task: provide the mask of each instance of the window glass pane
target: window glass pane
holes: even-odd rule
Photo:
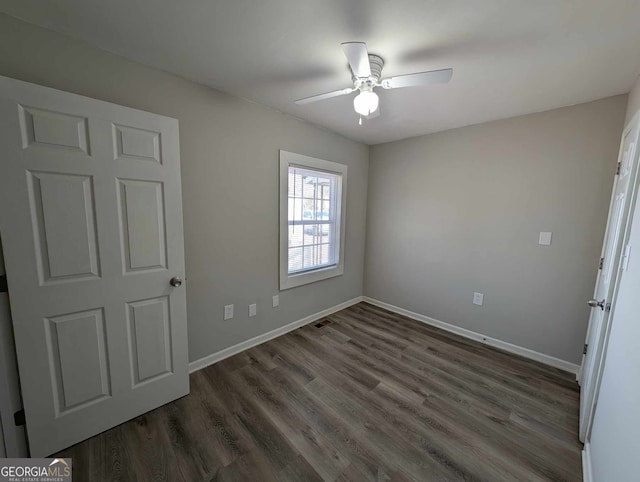
[[[330,237],[334,231],[333,226],[328,224],[304,224],[304,244],[306,245],[322,243],[325,243],[329,241]]]
[[[289,167],[288,206],[288,272],[292,273],[328,267],[337,264],[336,238],[337,232],[336,226],[338,207],[334,204],[339,198],[339,193],[336,192],[339,175],[314,171],[296,167]]]
[[[289,169],[289,184],[288,188],[289,196],[291,197],[295,196],[298,197],[302,197],[303,183],[302,174],[298,170],[294,169]]]
[[[308,175],[306,175],[302,178],[304,179],[303,190],[303,195],[305,198],[314,199],[316,191],[317,177]]]
[[[304,243],[305,245],[309,245],[316,244],[316,233],[317,225],[305,225],[304,228]]]
[[[303,246],[303,268],[306,269],[317,267],[323,267],[333,265],[333,259],[332,250],[329,244],[324,244],[320,245]]]
[[[288,247],[302,246],[303,242],[303,225],[290,225],[288,231],[289,231],[288,236]]]
[[[323,264],[322,260],[319,258],[318,253],[317,246],[313,245],[311,246],[306,246],[302,249],[304,249],[304,255],[303,260],[304,268],[308,268],[317,267]]]
[[[301,199],[303,200],[299,200],[303,203],[303,220],[306,221],[311,221],[315,220],[315,216],[314,201],[313,199]]]
[[[334,264],[335,263],[333,245],[329,244],[323,244],[318,247],[322,259],[327,261],[324,262],[328,265]]]
[[[303,247],[297,248],[289,248],[288,255],[288,266],[289,272],[300,271],[303,267]]]
[[[323,216],[327,216],[322,218],[327,220],[331,219],[331,217],[335,216],[335,214],[331,209],[330,202],[328,201],[322,201],[322,210]]]
[[[305,220],[304,215],[303,200],[298,198],[289,198],[288,205],[289,203],[289,221],[301,221]]]
[[[319,197],[326,200],[330,199],[330,198],[332,187],[330,183],[328,186],[323,187],[323,189],[322,189]]]
[[[330,202],[328,201],[317,200],[315,203],[315,207],[316,219],[320,221],[328,221],[332,219],[332,214],[330,207]]]
[[[294,202],[293,198],[290,197],[288,200],[288,220],[293,220],[294,218]]]

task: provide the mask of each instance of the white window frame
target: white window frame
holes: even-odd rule
[[[345,245],[346,196],[347,188],[347,175],[348,167],[342,164],[281,150],[280,155],[280,222],[279,251],[280,289],[283,290],[342,275],[344,273]],[[338,174],[339,206],[337,210],[338,219],[336,223],[336,237],[339,241],[336,264],[326,267],[322,267],[298,273],[289,274],[288,269],[288,183],[288,171],[291,166],[334,174]]]

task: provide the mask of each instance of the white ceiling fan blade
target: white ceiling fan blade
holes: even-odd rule
[[[347,95],[355,90],[354,88],[346,88],[339,90],[330,92],[316,95],[301,99],[296,100],[295,103],[299,105],[306,104],[339,96],[343,95]]]
[[[353,73],[357,77],[369,77],[371,73],[367,48],[365,42],[346,42],[341,44],[346,57]]]
[[[402,88],[407,87],[427,85],[449,82],[452,76],[453,69],[449,68],[450,69],[437,70],[433,71],[409,74],[392,77],[381,81],[381,86],[386,89]]]

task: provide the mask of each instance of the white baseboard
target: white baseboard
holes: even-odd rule
[[[194,361],[189,363],[189,374],[253,347],[268,341],[334,313],[349,307],[363,301],[363,297],[359,296],[296,321],[245,341]]]
[[[588,441],[584,446],[582,453],[582,462],[583,482],[591,482],[594,480],[592,470],[590,448],[590,444]]]
[[[420,314],[368,297],[357,297],[298,320],[276,329],[227,348],[189,363],[189,372],[191,373],[282,335],[334,313],[363,301],[424,323],[467,338],[472,339],[503,350],[512,353],[576,374],[580,369],[579,365],[544,354],[497,339]]]
[[[432,326],[437,327],[449,332],[510,352],[574,374],[577,374],[580,367],[576,364],[522,347],[497,339],[463,328],[417,313],[368,297],[364,296],[363,301],[379,307],[405,316]]]

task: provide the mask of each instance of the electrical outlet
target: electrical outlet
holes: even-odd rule
[[[272,304],[272,305],[274,308],[278,306],[279,306],[279,295],[274,295],[272,298],[273,303]]]
[[[473,299],[473,304],[481,306],[483,305],[484,298],[484,294],[482,293],[474,292]]]
[[[249,305],[249,317],[255,317],[256,315],[257,310],[257,306],[255,303]]]
[[[224,308],[224,320],[228,320],[233,318],[234,314],[234,305],[232,304],[228,305],[225,305]]]

